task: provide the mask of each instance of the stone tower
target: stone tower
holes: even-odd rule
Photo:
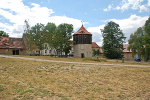
[[[83,26],[83,24],[80,29],[75,33],[73,35],[73,41],[75,42],[73,47],[74,51],[74,57],[82,57],[80,58],[87,57],[92,57],[92,34],[86,30]]]

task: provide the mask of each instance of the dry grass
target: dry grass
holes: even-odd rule
[[[137,65],[135,64],[142,65],[149,65],[150,63],[143,63],[128,61],[124,61],[124,63],[122,63],[122,60],[115,60],[117,59],[110,60],[106,60],[106,58],[101,58],[103,57],[99,58],[100,60],[99,61],[93,60],[96,58],[76,58],[72,57],[64,58],[66,57],[62,58],[64,57],[58,57],[52,56],[54,57],[46,56],[35,56],[21,55],[8,55],[6,56],[20,57],[32,58],[39,59],[51,60],[62,61],[76,62],[80,62],[95,63],[102,63],[100,62],[105,63],[109,64],[107,63],[112,64],[123,64],[128,65],[126,64],[133,65]]]
[[[14,100],[21,99],[25,100],[26,99],[31,99],[38,100],[42,99],[49,100],[47,99],[64,100],[107,100],[120,100],[124,99],[129,100],[150,100],[150,68],[132,67],[123,67],[111,66],[89,65],[71,64],[57,63],[43,62],[24,60],[5,58],[0,58],[0,99]]]

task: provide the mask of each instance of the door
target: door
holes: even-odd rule
[[[19,55],[19,50],[13,50],[12,53],[13,51],[13,55]]]
[[[82,53],[81,56],[81,58],[84,58],[84,53]]]

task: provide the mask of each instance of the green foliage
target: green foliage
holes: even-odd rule
[[[132,52],[132,56],[134,57],[136,53],[137,55],[137,52],[139,56],[145,55],[144,54],[144,47],[142,43],[143,41],[144,31],[142,27],[140,27],[134,32],[135,33],[130,35],[130,39],[128,40],[129,44],[128,50],[131,50]]]
[[[125,38],[124,35],[122,31],[121,29],[120,31],[119,24],[117,24],[114,22],[110,21],[106,26],[105,24],[104,30],[100,30],[102,31],[103,41],[103,45],[104,53],[103,51],[104,56],[110,59],[115,59],[122,58],[123,56],[123,48],[124,50],[123,46],[123,43],[125,43],[126,36]]]
[[[53,38],[56,40],[54,40],[57,44],[58,47],[59,45],[59,49],[62,53],[62,51],[66,53],[65,54],[66,56],[68,52],[69,54],[69,50],[71,50],[71,46],[70,46],[72,43],[73,42],[69,40],[72,38],[73,29],[73,25],[72,24],[62,23],[64,24],[60,24],[57,28],[56,36]]]
[[[100,53],[99,49],[97,50],[94,49],[93,52],[94,57],[95,55],[99,55]]]
[[[28,43],[30,48],[32,47],[31,44],[32,42],[36,45],[39,50],[45,49],[44,48],[43,44],[46,43],[48,43],[50,47],[51,47],[58,51],[65,52],[65,54],[69,53],[69,50],[71,50],[71,47],[72,41],[69,40],[72,38],[73,29],[73,25],[71,24],[65,24],[67,23],[61,24],[57,27],[56,26],[54,23],[49,23],[49,21],[45,27],[44,24],[38,23],[34,26],[30,28],[28,21],[25,20],[26,25],[25,30],[25,34],[28,36],[26,37],[29,43]]]
[[[144,26],[144,29],[145,33],[143,39],[143,44],[145,47],[145,52],[144,57],[146,61],[150,59],[150,51],[149,53],[150,49],[150,17],[149,17]]]
[[[56,32],[57,28],[55,24],[56,23],[52,23],[48,22],[46,26],[45,26],[43,31],[44,35],[43,33],[44,38],[51,48],[53,48],[57,50],[58,49],[58,45],[56,37]],[[55,39],[54,40],[54,38],[55,38]],[[55,53],[56,53],[56,52],[55,51]]]
[[[26,50],[27,48],[30,52],[31,55],[31,51],[34,49],[33,42],[33,36],[31,32],[31,27],[30,29],[29,21],[25,20],[24,22],[25,24],[23,38],[25,39],[26,43]]]
[[[149,35],[150,37],[150,17],[149,17],[144,26],[145,28],[144,29],[145,33]]]
[[[31,27],[31,31],[30,32],[32,35],[32,41],[35,43],[39,50],[42,50],[43,49],[43,45],[46,41],[46,40],[43,34],[45,33],[43,33],[44,27],[44,25],[40,23],[37,23],[35,26]]]
[[[0,30],[0,36],[5,37],[9,37],[8,33],[4,32],[5,31]]]

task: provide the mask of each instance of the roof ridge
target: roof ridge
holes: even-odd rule
[[[93,35],[91,33],[87,31],[83,25],[82,25],[79,30],[75,33],[74,32],[74,36],[76,34],[89,34]]]

